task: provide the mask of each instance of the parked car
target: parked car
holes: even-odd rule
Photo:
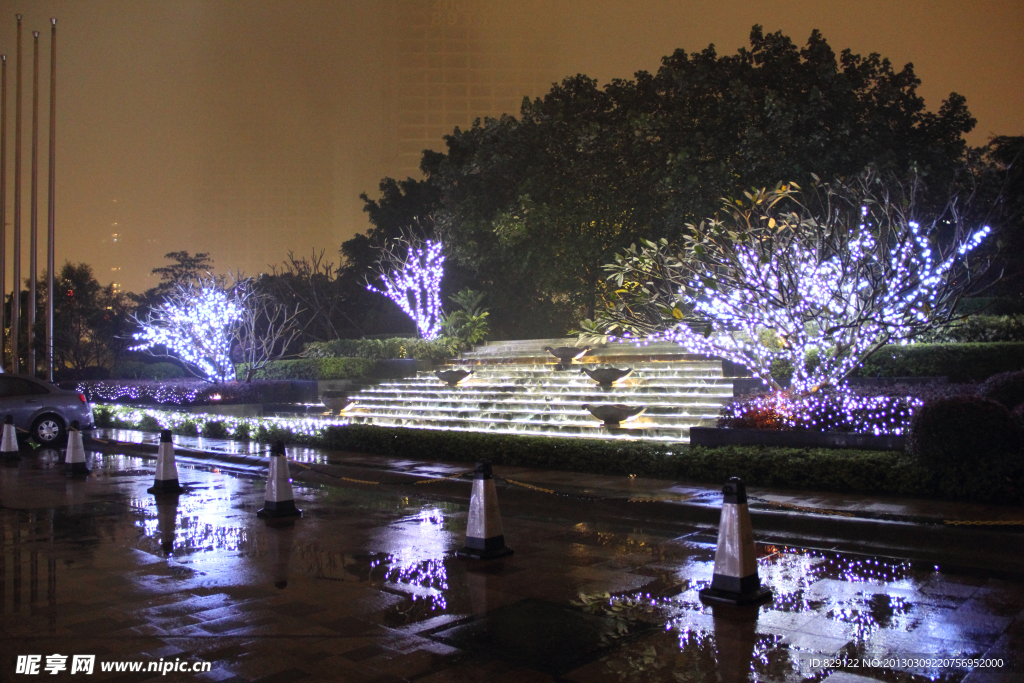
[[[76,419],[82,429],[92,428],[94,424],[91,408],[84,395],[78,392],[62,389],[48,382],[25,375],[0,374],[0,421],[8,415],[13,415],[15,425],[21,435],[26,433],[43,446],[62,444],[66,438],[68,425]]]

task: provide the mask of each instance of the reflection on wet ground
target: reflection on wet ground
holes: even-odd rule
[[[771,545],[759,545],[761,579],[775,590],[773,602],[753,610],[703,606],[696,594],[711,581],[714,538],[693,530],[670,534],[589,522],[583,507],[578,520],[545,519],[543,498],[529,517],[505,517],[505,534],[516,555],[487,565],[457,559],[453,552],[463,544],[467,506],[412,499],[399,490],[295,486],[304,517],[289,523],[265,523],[254,514],[263,504],[263,481],[206,467],[179,466],[179,477],[191,487],[188,495],[157,498],[144,492],[153,480],[153,461],[130,456],[89,454],[91,475],[83,481],[64,477],[59,453],[44,451],[0,471],[0,632],[0,680],[32,680],[15,672],[19,655],[96,654],[96,680],[155,680],[154,673],[103,673],[102,662],[210,661],[209,673],[172,673],[163,680],[294,681],[758,681],[1005,681],[1024,679],[1024,582],[954,574],[909,562]],[[976,669],[955,659],[1003,659],[1003,668]],[[840,671],[834,659],[860,665]]]

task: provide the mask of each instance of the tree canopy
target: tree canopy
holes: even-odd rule
[[[851,176],[869,164],[898,174],[914,168],[943,202],[967,147],[962,136],[975,126],[963,97],[952,92],[936,113],[928,110],[916,90],[920,82],[910,63],[898,70],[878,54],[863,57],[846,50],[837,55],[817,30],[801,49],[780,32],[766,34],[756,25],[750,33],[750,47],[722,57],[713,46],[695,54],[680,50],[665,58],[657,73],[639,72],[631,80],[615,80],[603,87],[583,74],[565,79],[542,98],[524,101],[519,115],[484,120],[446,137],[446,153],[425,152],[421,165],[426,181],[384,179],[378,201],[363,197],[375,228],[384,232],[401,216],[431,215],[455,261],[474,272],[477,286],[488,292],[498,333],[516,336],[565,332],[575,321],[594,315],[604,283],[601,268],[618,251],[641,239],[679,239],[685,227],[715,213],[722,197],[737,196],[751,187],[770,187],[782,179],[808,182],[812,173],[824,178]]]

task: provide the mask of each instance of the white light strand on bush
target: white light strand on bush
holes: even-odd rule
[[[785,257],[788,268],[779,268],[755,246],[736,246],[735,275],[724,282],[709,264],[701,263],[687,286],[678,292],[681,301],[692,306],[694,314],[710,321],[713,333],[706,336],[683,323],[645,338],[650,341],[673,341],[693,352],[724,357],[745,366],[766,383],[772,382],[771,365],[776,360],[788,361],[793,370],[791,387],[803,391],[825,384],[842,385],[842,378],[860,364],[862,355],[874,346],[889,343],[908,344],[915,329],[928,321],[957,259],[976,248],[992,232],[988,225],[970,235],[942,263],[935,263],[928,241],[916,222],[908,222],[896,245],[879,244],[864,225],[845,243],[846,254],[838,255],[819,252],[818,245],[793,242]],[[628,333],[610,339],[643,344]],[[773,337],[782,348],[774,349],[766,344],[762,336]],[[817,356],[818,367],[810,367],[811,355]],[[716,282],[716,290],[703,283]]]
[[[791,396],[781,392],[739,401],[724,408],[720,424],[730,428],[744,422],[756,421],[757,417],[777,416],[780,428],[828,432],[847,432],[878,435],[907,435],[914,414],[924,403],[921,399],[913,397],[861,396],[843,392],[832,394],[815,394],[803,396]]]
[[[272,438],[280,438],[279,430],[286,430],[293,437],[312,439],[322,437],[325,428],[350,424],[348,419],[342,418],[285,418],[281,417],[241,418],[221,415],[186,413],[166,410],[107,404],[99,404],[94,408],[110,412],[113,428],[148,431],[167,429],[180,433],[185,432],[200,436],[213,424],[218,424],[228,439],[266,441]]]
[[[206,378],[215,382],[232,381],[235,376],[235,369],[230,357],[231,345],[230,331],[245,313],[242,306],[210,282],[197,289],[184,292],[178,299],[170,298],[155,309],[149,320],[141,322],[142,331],[133,335],[135,339],[142,342],[131,350],[149,350],[163,345],[169,352],[195,368]]]
[[[115,382],[82,382],[77,385],[75,390],[88,396],[90,401],[97,399],[108,401],[116,401],[122,399],[127,399],[135,401],[152,401],[157,403],[190,404],[196,401],[197,396],[201,393],[201,389],[185,386],[181,382],[164,384],[147,382],[138,384],[133,384],[122,380]]]
[[[441,303],[440,288],[443,275],[443,265],[445,258],[442,254],[442,243],[427,240],[422,248],[411,246],[402,268],[381,275],[384,285],[383,291],[367,283],[367,289],[387,297],[396,303],[415,323],[422,338],[431,340],[441,336]]]

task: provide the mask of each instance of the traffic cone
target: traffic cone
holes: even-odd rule
[[[264,508],[258,511],[257,515],[262,518],[272,518],[301,516],[301,511],[295,506],[283,441],[276,441],[273,445],[269,461],[269,466]]]
[[[491,464],[487,459],[478,461],[475,472],[470,506],[466,540],[466,546],[455,553],[460,557],[476,559],[494,559],[513,554],[513,550],[505,545]]]
[[[15,462],[20,460],[19,450],[14,423],[14,419],[12,415],[7,415],[4,420],[3,426],[2,437],[0,437],[0,455],[4,461]]]
[[[714,572],[711,587],[700,591],[700,599],[707,601],[739,605],[758,604],[771,598],[771,590],[761,586],[757,571],[756,552],[744,483],[738,478],[733,476],[723,487],[724,496],[715,559]]]
[[[177,494],[184,493],[186,489],[180,486],[176,466],[171,430],[162,430],[159,444],[154,486],[146,490],[152,494]]]
[[[89,471],[86,465],[84,447],[81,433],[79,429],[79,424],[77,420],[73,420],[70,424],[68,436],[68,444],[66,452],[65,465],[66,472],[72,476],[87,475]]]

